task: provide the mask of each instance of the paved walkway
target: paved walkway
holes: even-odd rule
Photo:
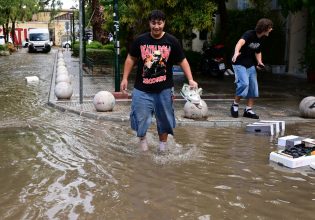
[[[54,93],[56,72],[53,73],[49,98],[49,105],[55,107],[60,110],[75,113],[82,116],[102,120],[107,120],[119,122],[129,121],[130,103],[131,99],[116,99],[116,104],[112,112],[97,112],[94,107],[93,102],[93,98],[96,93],[103,90],[114,92],[114,71],[100,76],[94,76],[84,73],[83,82],[83,105],[79,101],[79,59],[71,57],[71,51],[64,51],[64,57],[69,73],[72,78],[73,94],[70,100],[58,100]],[[291,77],[284,74],[276,75],[275,74],[259,72],[260,95],[255,104],[255,112],[259,115],[261,120],[283,120],[287,123],[308,122],[314,122],[314,119],[306,119],[299,117],[299,103],[304,97],[314,95],[314,90],[315,84],[308,83],[305,79],[300,79]],[[201,120],[194,120],[185,118],[183,109],[185,102],[178,93],[184,82],[184,77],[178,76],[175,80],[175,93],[176,97],[175,104],[175,113],[178,126],[186,125],[210,127],[221,126],[244,126],[257,120],[240,117],[235,119],[230,116],[229,110],[234,94],[234,81],[233,77],[227,77],[222,80],[215,79],[205,76],[194,77],[203,91],[202,99],[206,101],[209,111],[209,118]],[[242,112],[245,106],[245,102],[241,102],[240,109],[240,116],[242,116]],[[131,92],[133,84],[132,79],[129,83],[130,88],[127,92]],[[55,64],[55,70],[56,70],[57,55],[56,53]]]

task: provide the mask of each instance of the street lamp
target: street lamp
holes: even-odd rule
[[[72,38],[71,47],[73,52],[73,48],[75,43],[75,30],[74,21],[75,11],[76,9],[73,5],[70,9],[72,10]]]

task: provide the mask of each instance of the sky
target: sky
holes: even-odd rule
[[[61,1],[63,4],[62,9],[69,9],[73,6],[76,6],[74,7],[78,8],[78,0],[61,0]]]

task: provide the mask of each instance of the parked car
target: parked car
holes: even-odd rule
[[[4,45],[5,44],[5,40],[3,35],[0,35],[0,45]],[[11,37],[9,37],[9,43],[12,43],[13,42]]]
[[[65,48],[70,48],[71,46],[71,41],[69,40],[67,41],[62,42],[62,47]]]
[[[27,40],[23,41],[22,42],[22,47],[24,48],[28,48],[29,41]]]

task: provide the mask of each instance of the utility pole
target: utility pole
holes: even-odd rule
[[[74,25],[75,11],[76,9],[73,5],[70,9],[72,10],[72,40],[71,44],[72,52],[74,47],[75,41],[75,23]]]
[[[85,0],[82,0],[82,16],[83,34],[82,32],[83,36],[83,62],[86,63],[86,38],[85,27],[86,29],[85,24]]]
[[[115,53],[115,92],[119,92],[120,90],[120,51],[119,32],[119,25],[118,6],[118,0],[114,0],[114,11],[113,15],[114,19],[114,35]]]
[[[84,34],[83,27],[84,29],[83,20],[84,2],[84,0],[79,0],[79,24],[80,36],[79,41],[80,45],[79,54],[79,83],[80,91],[79,89],[80,97],[80,104],[84,103],[83,102],[83,41],[84,37],[83,32]]]

